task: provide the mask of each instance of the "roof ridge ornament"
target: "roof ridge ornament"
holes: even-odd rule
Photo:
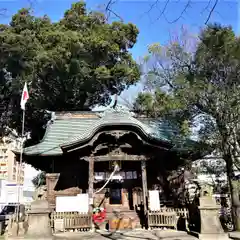
[[[119,95],[115,94],[115,100],[113,106],[112,107],[114,110],[117,105],[118,101],[118,96]]]
[[[112,108],[107,108],[107,109],[100,113],[98,113],[99,116],[103,118],[107,117],[108,119],[108,117],[117,116],[134,117],[135,114],[127,107],[122,105],[116,105],[114,108],[110,107]]]
[[[64,119],[67,119],[72,117],[72,113],[68,112],[67,114],[66,112],[63,116]]]

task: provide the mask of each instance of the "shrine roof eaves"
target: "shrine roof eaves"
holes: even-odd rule
[[[72,144],[87,138],[96,131],[98,127],[110,125],[115,126],[134,126],[139,128],[144,134],[150,138],[154,139],[160,143],[162,142],[169,143],[171,142],[171,136],[177,135],[165,122],[157,120],[155,122],[151,119],[145,118],[135,118],[132,113],[124,111],[123,112],[116,110],[110,109],[106,111],[92,112],[55,113],[55,119],[48,126],[45,133],[44,137],[41,142],[36,145],[25,148],[23,153],[26,155],[51,156],[55,156],[64,154],[61,148],[70,144]]]
[[[150,139],[155,139],[159,141],[166,142],[170,142],[169,139],[162,135],[157,136],[155,130],[147,124],[144,123],[138,119],[133,117],[133,114],[123,112],[113,111],[110,110],[109,112],[104,112],[100,113],[101,117],[80,135],[77,135],[77,136],[70,139],[64,143],[59,146],[62,148],[64,148],[90,138],[101,128],[109,126],[115,127],[113,126],[132,126],[138,129],[146,136]]]

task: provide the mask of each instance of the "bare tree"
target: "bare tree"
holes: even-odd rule
[[[193,0],[187,0],[182,10],[179,15],[174,18],[173,20],[169,20],[167,16],[166,17],[166,12],[168,8],[171,1],[170,0],[166,0],[164,6],[160,9],[158,5],[160,1],[158,0],[154,0],[147,11],[143,13],[143,15],[147,14],[147,15],[151,14],[151,11],[155,8],[159,10],[159,14],[156,20],[156,21],[163,17],[168,23],[172,24],[178,22],[190,9],[193,3]],[[219,2],[219,0],[208,0],[205,7],[204,7],[200,13],[202,13],[206,11],[208,11],[207,18],[206,16],[205,24],[208,24]],[[113,6],[120,0],[108,0],[107,4],[105,6],[105,11],[108,18],[109,18],[111,14],[118,18],[122,21],[123,20],[121,16],[117,13],[114,11]]]

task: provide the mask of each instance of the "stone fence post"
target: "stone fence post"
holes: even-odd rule
[[[49,218],[51,211],[49,207],[48,202],[45,200],[38,200],[33,202],[31,206],[31,210],[29,211],[28,224],[28,228],[26,236],[26,238],[37,239],[51,239],[53,238],[52,231],[50,224],[50,218]]]

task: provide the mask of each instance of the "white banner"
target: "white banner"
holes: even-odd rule
[[[149,207],[151,211],[158,211],[160,210],[160,206],[159,191],[157,190],[149,190]]]
[[[89,209],[89,203],[88,194],[79,194],[76,196],[60,196],[56,197],[56,212],[74,212],[87,213]]]

